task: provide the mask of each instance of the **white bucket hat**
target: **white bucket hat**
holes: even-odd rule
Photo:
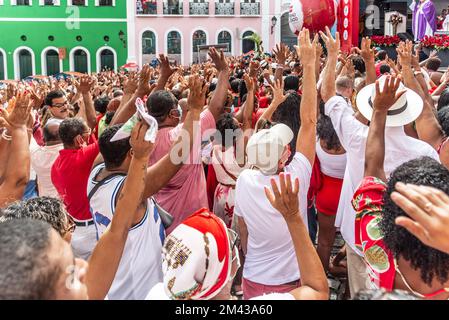
[[[404,86],[401,81],[401,83],[397,91],[406,90],[406,93],[402,95],[400,99],[388,110],[386,124],[387,127],[394,127],[403,126],[412,122],[418,118],[422,111],[423,107],[423,100],[416,92]],[[371,121],[373,111],[373,103],[376,95],[375,82],[363,88],[358,94],[356,100],[358,109],[367,120]],[[387,76],[383,76],[378,79],[381,91],[383,89]]]
[[[284,151],[284,149],[292,140],[294,136],[293,132],[286,124],[277,124],[269,129],[263,129],[251,136],[248,142],[247,147],[248,164],[256,167],[263,173],[267,175],[271,175],[276,173],[278,167],[278,163]]]

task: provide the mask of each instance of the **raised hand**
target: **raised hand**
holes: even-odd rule
[[[221,49],[219,53],[214,47],[212,47],[209,49],[209,53],[208,53],[212,60],[215,65],[215,67],[219,72],[224,71],[228,69],[228,64],[223,51]]]
[[[149,83],[150,79],[152,75],[152,68],[145,64],[139,74],[139,78],[138,87],[136,93],[139,97],[142,97],[150,94],[154,88],[155,86],[156,85],[150,86]]]
[[[368,61],[374,63],[375,61],[375,54],[376,56],[375,50],[371,48],[371,46],[372,40],[367,37],[363,38],[362,39],[361,46],[361,50],[358,50],[359,55],[360,54],[364,61]]]
[[[275,49],[273,49],[273,54],[275,55],[276,61],[278,64],[285,65],[285,63],[290,54],[290,52],[289,47],[282,43],[280,44],[281,45],[277,44]]]
[[[399,57],[400,63],[403,67],[411,67],[412,63],[413,49],[413,43],[408,40],[405,43],[400,41],[397,51]]]
[[[148,124],[144,121],[139,121],[134,127],[131,133],[130,142],[131,147],[133,152],[133,156],[137,159],[148,159],[150,154],[153,149],[153,143],[144,140],[146,132],[149,128]]]
[[[379,81],[376,81],[375,87],[376,91],[375,100],[374,98],[373,106],[374,110],[377,110],[387,112],[390,107],[396,103],[402,95],[406,93],[405,89],[397,92],[401,82],[400,78],[393,77],[391,76],[387,76],[382,91],[380,90],[380,86]]]
[[[31,100],[32,104],[35,109],[39,109],[42,105],[44,101],[44,95],[42,95],[40,90],[36,90],[32,89],[30,90],[31,96]]]
[[[163,78],[168,79],[176,70],[177,72],[177,68],[172,68],[170,65],[168,57],[162,54],[159,55],[160,71],[160,77]]]
[[[127,95],[125,94],[131,95],[135,93],[138,87],[138,78],[136,73],[133,72],[129,74],[127,78],[124,82],[124,94]]]
[[[397,183],[395,187],[396,191],[391,194],[391,198],[409,217],[404,215],[396,218],[396,224],[405,228],[422,242],[426,245],[449,254],[449,220],[449,197],[442,191],[431,187],[410,185],[409,184]]]
[[[201,79],[199,75],[196,74],[189,77],[189,86],[190,90],[187,102],[189,109],[201,112],[205,106],[206,100],[206,94],[210,85],[204,83]]]
[[[79,80],[79,82],[75,82],[75,85],[77,89],[77,91],[81,93],[82,94],[86,94],[90,92],[94,85],[94,81],[91,77],[86,75],[87,76],[82,76]]]
[[[5,109],[0,109],[0,116],[8,123],[10,127],[19,127],[27,124],[30,116],[30,112],[32,108],[32,104],[30,102],[30,95],[23,92],[19,92],[17,96],[10,101],[12,110],[9,114]]]
[[[298,46],[294,46],[303,65],[307,65],[309,64],[314,65],[316,56],[316,48],[318,41],[318,35],[315,35],[314,39],[311,43],[309,30],[304,28],[300,33],[298,39]]]
[[[280,80],[276,80],[274,84],[275,85],[270,86],[272,89],[273,93],[273,97],[272,104],[274,104],[279,105],[285,101],[287,97],[287,95],[284,95],[284,85],[282,77]]]
[[[255,82],[254,78],[251,78],[248,74],[244,74],[243,78],[245,82],[246,87],[248,92],[254,92],[255,90]]]
[[[337,55],[340,49],[340,36],[338,32],[336,34],[336,38],[334,39],[328,27],[326,27],[325,32],[326,30],[326,34],[321,31],[319,33],[321,37],[325,43],[328,54],[329,55],[331,54],[335,56]]]
[[[299,206],[298,191],[299,193],[299,180],[300,179],[296,178],[292,186],[291,175],[288,173],[280,173],[279,178],[279,187],[278,187],[274,178],[271,179],[272,192],[268,187],[264,188],[266,197],[274,208],[279,211],[287,222],[292,219],[300,217]]]
[[[255,60],[257,61],[252,61],[250,62],[249,71],[249,76],[252,77],[256,77],[260,69],[260,65],[259,61]]]

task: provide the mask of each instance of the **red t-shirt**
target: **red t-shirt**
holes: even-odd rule
[[[52,167],[51,172],[51,178],[54,185],[64,203],[69,214],[76,220],[83,221],[92,219],[87,194],[87,184],[93,163],[99,152],[98,142],[95,142],[83,148],[74,150],[70,149],[66,149],[60,150],[59,155]]]

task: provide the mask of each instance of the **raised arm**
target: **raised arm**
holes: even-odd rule
[[[367,85],[371,84],[375,82],[377,78],[375,67],[375,53],[374,49],[371,48],[371,41],[372,40],[367,37],[366,38],[362,38],[361,46],[361,50],[358,50],[364,61],[366,69],[366,78],[365,85]]]
[[[94,84],[94,80],[89,76],[81,77],[77,86],[77,91],[81,93],[83,99],[85,111],[86,122],[90,129],[95,128],[96,124],[96,114],[92,98],[91,92],[90,92]]]
[[[271,121],[272,117],[272,116],[279,106],[281,104],[285,101],[287,97],[284,93],[284,83],[282,77],[280,80],[276,80],[274,85],[273,86],[269,85],[272,89],[273,93],[273,99],[271,103],[268,108],[266,108],[264,112],[260,118],[259,119],[256,125],[256,130],[258,130],[262,129],[262,125],[267,121]]]
[[[288,47],[283,43],[279,44],[281,45],[277,44],[275,49],[273,49],[273,52],[275,56],[278,66],[276,69],[274,77],[275,81],[282,80],[283,78],[283,72],[285,65],[286,61],[290,54],[290,51]]]
[[[315,71],[315,64],[316,48],[318,40],[318,34],[311,43],[310,39],[310,34],[307,29],[303,29],[300,33],[299,38],[299,47],[296,47],[297,50],[303,65],[303,92],[300,107],[300,117],[301,125],[296,143],[296,150],[304,155],[308,159],[313,167],[315,157],[316,135],[317,111],[317,89]]]
[[[412,51],[413,45],[410,41],[405,43],[401,42],[397,50],[402,68],[402,75],[406,86],[420,95],[424,102],[424,104],[422,112],[415,122],[418,135],[420,139],[430,144],[436,149],[438,148],[444,136],[434,111],[433,102],[430,105],[428,92],[424,92],[414,75],[413,70],[411,66],[412,62]]]
[[[298,300],[327,300],[329,297],[329,289],[325,272],[315,248],[310,239],[309,234],[299,211],[299,202],[298,198],[299,186],[299,180],[296,178],[293,185],[290,174],[281,173],[279,179],[279,188],[277,185],[275,179],[271,179],[272,191],[265,187],[265,194],[272,206],[281,213],[287,225],[295,250],[298,266],[301,276],[301,287],[289,292]]]
[[[119,108],[116,112],[110,124],[110,126],[117,124],[124,123],[135,114],[136,111],[135,102],[137,98],[142,98],[148,95],[152,92],[156,85],[149,86],[149,80],[151,77],[152,72],[151,68],[147,65],[145,65],[139,74],[139,80],[137,90],[129,101],[125,104],[121,104]]]
[[[376,96],[373,103],[373,115],[372,117],[366,144],[365,157],[365,167],[364,176],[374,176],[386,182],[386,177],[384,169],[385,147],[385,129],[388,110],[406,91],[397,92],[401,80],[398,78],[387,76],[382,92],[380,89],[379,81],[376,81]]]
[[[190,91],[187,103],[188,103],[189,110],[183,125],[181,133],[177,141],[173,146],[168,154],[161,159],[147,170],[147,180],[144,192],[144,197],[147,198],[153,195],[166,185],[174,175],[178,172],[182,165],[192,153],[192,149],[195,143],[199,143],[198,135],[200,134],[199,122],[201,113],[203,109],[206,94],[208,86],[204,84],[198,75],[194,75],[189,78],[189,83]],[[179,161],[175,161],[177,157]]]
[[[143,192],[145,185],[146,174],[148,159],[152,149],[152,144],[143,140],[148,127],[147,123],[139,122],[133,129],[131,134],[130,143],[133,151],[133,155],[125,182],[117,202],[113,218],[110,225],[101,237],[94,249],[89,261],[89,266],[86,277],[89,299],[94,300],[104,299],[112,284],[120,262],[129,231],[135,219],[134,214],[143,201]]]
[[[7,134],[11,136],[11,140],[9,150],[9,155],[2,184],[0,186],[0,208],[7,206],[9,204],[22,198],[29,179],[30,162],[29,139],[26,125],[27,121],[30,116],[30,111],[32,106],[29,95],[23,93],[19,93],[15,102],[15,106],[10,115],[4,112],[1,113],[5,120],[4,124],[7,124]]]
[[[216,88],[214,91],[208,107],[210,111],[217,121],[219,117],[223,112],[226,100],[229,86],[229,68],[223,51],[218,52],[215,48],[210,48],[209,54],[213,61],[218,72],[218,80]]]
[[[321,87],[321,98],[325,103],[329,100],[336,95],[336,89],[335,85],[336,75],[336,68],[338,55],[338,51],[340,47],[339,33],[336,34],[336,39],[333,38],[328,28],[325,35],[323,32],[320,32],[321,37],[324,41],[328,52],[327,61],[323,73],[323,79]]]
[[[165,90],[165,87],[168,81],[172,75],[177,69],[178,68],[174,68],[170,67],[170,65],[168,57],[160,53],[159,58],[160,68],[160,72],[157,84],[155,88],[155,91],[161,90]]]

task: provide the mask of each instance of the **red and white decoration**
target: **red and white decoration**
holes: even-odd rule
[[[306,28],[313,32],[323,31],[327,25],[330,29],[336,21],[337,5],[334,0],[294,0],[290,6],[289,20],[291,31],[298,35],[302,28]]]

